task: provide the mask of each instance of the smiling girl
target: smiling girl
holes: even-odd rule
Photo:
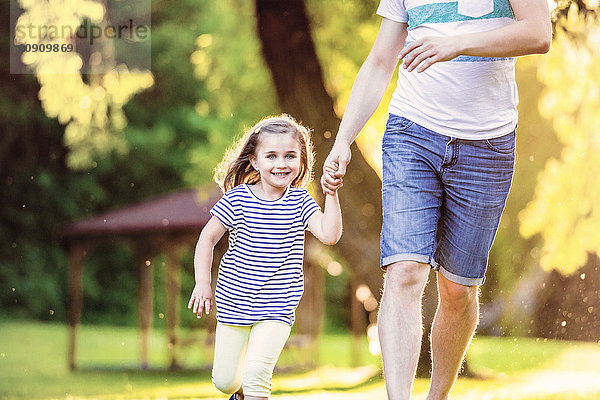
[[[220,263],[215,295],[217,310],[217,324],[212,378],[214,385],[224,393],[233,393],[229,399],[268,399],[271,391],[271,380],[274,366],[289,335],[304,286],[302,268],[306,228],[324,244],[334,244],[339,240],[342,230],[341,215],[337,192],[327,195],[323,213],[306,189],[312,178],[313,156],[309,130],[287,115],[263,119],[251,128],[231,149],[217,168],[215,178],[225,193],[211,210],[212,217],[201,232],[194,257],[195,285],[188,306],[200,319],[203,309],[207,315],[212,310],[213,300],[210,273],[214,247],[225,232],[229,230],[229,246]]]

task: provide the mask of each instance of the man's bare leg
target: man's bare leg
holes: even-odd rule
[[[431,385],[427,400],[447,400],[450,391],[455,381],[467,348],[475,330],[478,320],[479,309],[478,296],[478,286],[469,287],[457,284],[446,279],[442,274],[438,273],[437,276],[439,296],[439,304],[433,324],[431,334],[432,358],[432,372]]]
[[[411,261],[401,261],[388,266],[386,270],[384,289],[379,312],[378,325],[379,336],[382,352],[384,374],[389,400],[408,400],[410,397],[419,356],[422,336],[421,298],[430,270],[430,265]]]

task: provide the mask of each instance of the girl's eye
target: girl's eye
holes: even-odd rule
[[[268,156],[267,154],[267,159],[271,160],[275,159],[275,155],[273,154],[269,154]]]
[[[289,154],[285,156],[287,157],[285,158],[290,159],[294,159],[297,157],[293,154]]]

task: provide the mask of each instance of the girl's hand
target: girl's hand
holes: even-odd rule
[[[190,300],[188,305],[188,309],[192,309],[193,313],[197,314],[197,318],[201,318],[202,314],[202,310],[204,309],[206,314],[210,313],[212,309],[212,301],[213,297],[212,290],[210,284],[196,284],[192,292]]]

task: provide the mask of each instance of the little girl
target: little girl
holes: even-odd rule
[[[323,243],[334,244],[339,240],[342,230],[341,215],[337,192],[326,197],[323,213],[305,188],[311,180],[313,157],[309,131],[287,115],[263,119],[248,131],[227,154],[217,169],[215,178],[225,193],[211,210],[212,217],[201,232],[195,251],[194,264],[196,282],[188,306],[200,318],[204,309],[207,315],[212,309],[211,268],[214,247],[225,232],[229,230],[229,247],[220,264],[216,288],[217,322],[212,378],[215,386],[224,393],[233,393],[229,400],[269,399],[273,369],[288,337],[295,318],[295,312],[303,292],[303,276],[304,230],[308,229]]]

